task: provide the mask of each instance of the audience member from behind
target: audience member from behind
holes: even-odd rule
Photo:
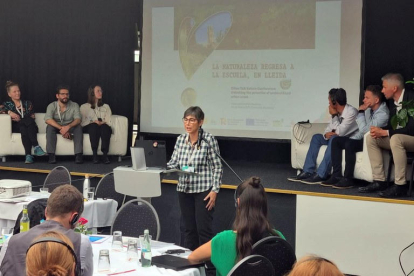
[[[332,262],[324,258],[316,256],[305,256],[298,261],[294,266],[292,270],[287,276],[345,276],[340,271],[336,265]]]
[[[57,231],[50,231],[41,235],[35,239],[27,251],[26,256],[26,275],[29,276],[75,276],[76,262],[77,257],[75,254],[73,245],[69,238]]]
[[[109,150],[110,140],[112,132],[111,125],[111,117],[112,113],[108,104],[104,104],[102,98],[102,88],[97,85],[95,86],[91,86],[88,90],[88,102],[84,104],[79,108],[82,116],[82,120],[81,124],[83,128],[83,133],[89,133],[90,141],[93,154],[93,163],[95,164],[99,163],[99,160],[97,152],[100,138],[101,140],[101,150],[103,154],[103,163],[107,164],[111,163],[107,155]]]
[[[328,102],[329,100],[329,113],[331,116],[331,120],[328,125],[323,134],[315,134],[312,137],[303,168],[303,172],[296,176],[288,178],[289,181],[300,182],[307,184],[320,184],[328,179],[328,175],[331,170],[331,146],[334,138],[338,136],[343,137],[347,137],[352,135],[358,131],[358,126],[355,120],[358,114],[357,109],[347,103],[346,91],[341,88],[334,88],[329,91]],[[316,168],[319,151],[322,145],[327,145],[327,147],[322,161],[317,169]]]
[[[77,263],[80,264],[81,276],[88,276],[93,274],[93,256],[92,247],[88,237],[80,234],[73,231],[79,218],[82,215],[84,203],[82,194],[73,186],[69,185],[62,185],[53,190],[48,200],[45,211],[46,221],[32,228],[28,231],[14,235],[3,244],[3,248],[0,252],[0,276],[6,276],[25,275],[25,269],[26,265],[24,256],[35,238],[42,234],[52,230],[65,234],[71,241],[77,257]]]
[[[268,236],[278,236],[285,239],[282,233],[272,228],[267,217],[268,210],[267,199],[264,189],[260,182],[260,178],[256,177],[251,177],[237,187],[235,195],[236,217],[233,226],[233,230],[227,230],[218,234],[210,241],[201,246],[189,255],[188,259],[199,261],[211,260],[215,267],[218,275],[226,275],[238,261],[251,254],[253,244],[262,239]]]
[[[79,164],[83,163],[83,134],[81,126],[81,118],[80,109],[78,104],[69,100],[69,88],[65,86],[58,86],[56,93],[57,102],[56,100],[48,105],[44,119],[47,125],[46,132],[46,150],[49,155],[49,163],[53,164],[57,162],[55,156],[57,140],[57,134],[59,133],[63,138],[67,139],[74,140],[75,163]]]
[[[37,137],[38,128],[35,121],[35,116],[32,103],[27,100],[21,100],[21,92],[18,84],[11,81],[7,81],[5,86],[10,100],[3,103],[0,113],[8,114],[11,118],[12,124],[12,133],[21,133],[21,138],[25,151],[25,163],[30,164],[34,162],[34,157],[31,155],[32,147],[34,148],[34,155],[38,156],[42,156],[46,154],[39,145]]]

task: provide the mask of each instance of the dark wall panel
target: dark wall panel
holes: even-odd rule
[[[47,105],[55,99],[55,88],[62,83],[70,86],[71,99],[81,104],[87,101],[87,88],[93,84],[100,84],[104,92],[104,101],[110,105],[114,113],[126,116],[132,121],[133,108],[134,70],[133,52],[137,44],[135,24],[140,16],[140,0],[134,0],[112,1],[114,0],[65,1],[59,0],[55,1],[45,0],[34,1],[18,0],[2,1],[0,12],[0,89],[3,100],[7,98],[4,87],[6,80],[12,80],[19,83],[24,98],[32,100],[34,104],[36,112],[45,112]]]

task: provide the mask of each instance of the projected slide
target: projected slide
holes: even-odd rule
[[[352,41],[341,44],[344,12],[342,1],[194,1],[144,1],[142,108],[141,113],[141,132],[182,133],[183,129],[181,120],[184,110],[193,105],[199,105],[206,114],[204,128],[217,136],[288,139],[292,125],[298,121],[324,122],[328,121],[327,103],[328,91],[333,87],[344,87],[348,93],[348,101],[354,105],[358,105],[359,89],[359,61],[350,67],[355,76],[352,83],[341,81],[341,74],[350,69],[342,69],[341,49],[345,45],[353,45]],[[360,47],[360,36],[355,43]],[[357,62],[361,58],[357,51]]]

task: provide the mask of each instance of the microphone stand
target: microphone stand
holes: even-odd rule
[[[221,156],[203,136],[201,139],[201,140],[205,141],[208,145],[215,153],[223,162],[232,172],[239,180],[240,182],[244,182],[243,181],[239,176],[232,168]]]

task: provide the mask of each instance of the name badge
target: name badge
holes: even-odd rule
[[[182,171],[190,172],[194,173],[195,172],[195,168],[192,166],[182,166]]]

